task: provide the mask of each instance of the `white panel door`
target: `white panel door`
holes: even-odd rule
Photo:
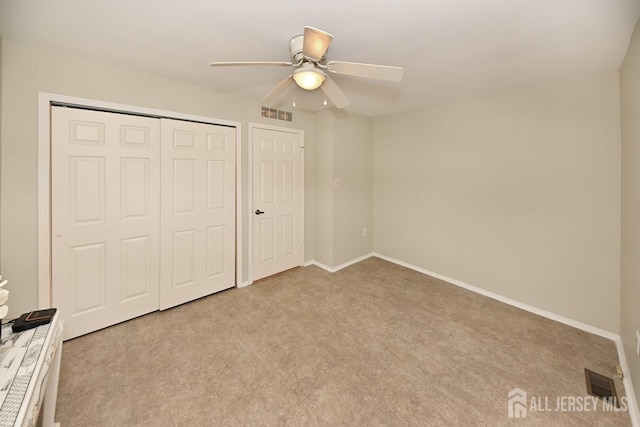
[[[235,150],[236,128],[163,119],[161,123],[162,145],[162,175],[161,276],[160,310],[166,309],[234,286],[235,276]]]
[[[127,115],[53,106],[51,136],[52,230],[52,305],[58,308],[65,323],[65,340],[109,326],[158,309],[159,299],[160,213],[160,120]]]
[[[302,264],[302,173],[301,166],[302,150],[300,134],[258,128],[254,128],[252,138],[253,152],[252,166],[253,210],[253,251],[252,255],[253,281],[298,266]]]

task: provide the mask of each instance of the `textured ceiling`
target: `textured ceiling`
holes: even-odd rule
[[[328,0],[318,2],[303,0],[182,1],[136,0],[88,1],[84,0],[0,0],[0,34],[3,38],[41,46],[62,52],[100,60],[206,86],[219,91],[236,93],[259,100],[291,71],[286,68],[264,67],[213,69],[208,66],[210,61],[289,61],[288,40],[301,32],[306,24],[331,32],[335,37],[328,53],[328,59],[401,66],[405,67],[405,79],[399,84],[342,76],[333,77],[353,103],[347,110],[373,116],[388,114],[591,72],[618,71],[640,11],[640,0]],[[313,110],[321,107],[321,93],[307,93],[299,89],[296,93],[297,103]],[[283,102],[292,102],[293,90],[283,95]]]

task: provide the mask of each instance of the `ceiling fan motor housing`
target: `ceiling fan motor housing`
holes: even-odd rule
[[[302,55],[304,37],[303,35],[299,35],[292,38],[289,43],[290,50],[292,61],[295,64],[301,62],[304,58],[303,53]]]
[[[313,61],[306,57],[302,54],[304,42],[304,35],[299,35],[294,37],[290,40],[289,45],[291,57],[291,63],[297,64],[303,62],[313,62],[322,63],[326,58],[326,54],[321,58],[317,61]]]

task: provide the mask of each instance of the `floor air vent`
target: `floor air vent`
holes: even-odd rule
[[[597,373],[585,368],[586,385],[588,394],[598,397],[608,403],[619,407],[619,404],[615,388],[615,384],[613,379]]]

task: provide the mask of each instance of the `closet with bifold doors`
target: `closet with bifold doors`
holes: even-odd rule
[[[153,311],[165,309],[235,286],[235,149],[237,128],[228,126],[60,106],[51,106],[51,293],[53,306],[58,308],[65,325],[65,339],[76,337]]]

